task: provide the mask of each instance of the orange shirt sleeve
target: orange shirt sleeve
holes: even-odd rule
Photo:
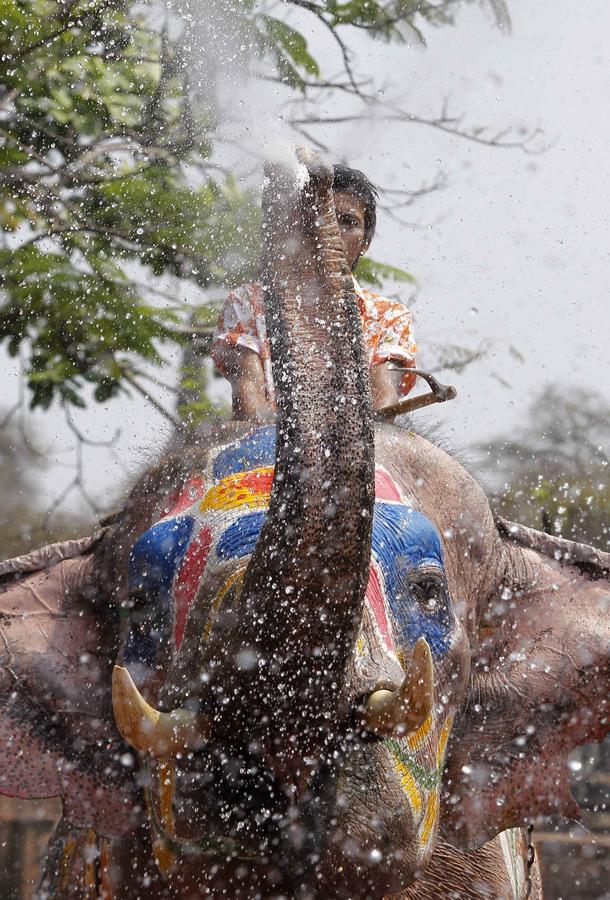
[[[417,348],[413,331],[413,320],[412,315],[408,309],[400,303],[382,298],[375,298],[375,332],[372,350],[371,366],[394,360],[406,368],[415,368]],[[416,381],[416,376],[411,373],[405,372],[400,382],[399,393],[404,396],[409,393]]]

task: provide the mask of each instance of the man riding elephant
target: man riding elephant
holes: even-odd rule
[[[269,422],[275,417],[276,405],[271,365],[271,356],[266,326],[262,283],[257,281],[231,291],[223,306],[215,334],[212,354],[218,370],[231,381],[233,396],[233,411],[235,418]],[[354,291],[360,315],[365,347],[369,363],[374,409],[392,405],[408,394],[415,383],[415,375],[407,371],[415,365],[417,348],[414,340],[412,315],[402,303],[388,299],[361,287],[353,274]],[[348,266],[353,273],[360,258],[369,248],[376,229],[377,192],[367,177],[360,171],[336,164],[333,168],[333,197],[337,220]]]

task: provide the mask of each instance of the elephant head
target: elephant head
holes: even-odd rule
[[[522,715],[490,678],[481,717],[478,697],[490,669],[498,682],[528,689],[528,709],[541,712],[547,735],[555,727],[557,754],[608,726],[600,720],[603,650],[600,640],[599,583],[536,551],[520,549],[495,523],[483,493],[457,462],[425,439],[390,425],[374,425],[359,320],[333,210],[329,171],[311,159],[295,178],[283,169],[269,171],[265,195],[264,270],[267,316],[279,409],[277,427],[215,426],[193,446],[183,446],[140,480],[124,509],[94,542],[47,553],[49,566],[38,556],[5,564],[2,603],[4,727],[10,750],[2,760],[0,790],[19,796],[63,796],[66,820],[79,829],[95,828],[105,844],[116,896],[191,897],[205,890],[219,896],[383,896],[408,886],[425,867],[434,849],[440,819],[450,840],[473,842],[521,822],[532,793],[514,739],[523,733]],[[588,650],[583,657],[567,609],[577,578]],[[544,666],[536,679],[522,676],[546,646],[552,675],[561,681],[554,694]],[[589,703],[589,724],[575,725],[572,712]],[[445,773],[445,750],[450,739],[453,750]]]

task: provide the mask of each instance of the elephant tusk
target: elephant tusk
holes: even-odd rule
[[[415,645],[409,667],[401,685],[396,691],[382,689],[374,691],[367,699],[363,719],[365,729],[381,737],[403,736],[417,729],[430,714],[434,699],[434,675],[431,653],[427,641],[422,636]]]
[[[157,710],[143,698],[126,668],[115,665],[112,677],[112,697],[115,720],[119,731],[124,739],[135,749],[163,758],[169,757],[185,751],[201,748],[207,739],[207,729],[205,723],[191,710],[179,709],[168,713]]]

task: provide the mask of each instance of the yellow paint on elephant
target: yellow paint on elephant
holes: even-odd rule
[[[175,784],[175,772],[173,764],[164,761],[159,764],[158,769],[159,791],[159,814],[160,820],[169,833],[173,834],[174,828],[173,811],[172,807]]]
[[[98,853],[97,844],[97,838],[95,830],[91,828],[87,831],[84,853],[84,859],[85,869],[84,873],[85,877],[85,886],[84,897],[88,900],[94,900],[98,897],[96,863]]]
[[[111,854],[110,847],[110,842],[108,838],[102,838],[100,846],[100,896],[101,900],[113,900],[113,890],[110,877]]]
[[[401,784],[411,807],[417,816],[422,810],[422,795],[411,773],[406,766],[394,757],[395,766],[401,780]]]
[[[236,584],[240,590],[247,566],[244,565],[232,573],[218,592],[212,604],[202,637],[202,643],[207,643],[218,612],[223,600],[230,589]]]
[[[440,767],[443,761],[445,751],[453,720],[453,715],[451,712],[444,721],[440,734],[437,749],[437,767]]]
[[[421,725],[413,732],[407,736],[407,743],[410,749],[414,750],[418,748],[422,741],[428,734],[432,726],[432,713],[430,713]]]
[[[158,766],[157,772],[158,792],[158,819],[165,832],[170,835],[174,835],[174,823],[172,806],[175,783],[175,773],[173,763],[161,762]],[[161,836],[153,834],[152,846],[154,859],[161,874],[166,875],[172,868],[176,859],[175,853],[169,848]],[[155,800],[151,796],[149,801],[146,793],[147,803],[155,804]],[[149,809],[149,817],[152,810]]]
[[[60,881],[63,889],[67,891],[69,879],[71,874],[71,866],[76,848],[76,841],[71,835],[65,841],[60,864]]]
[[[219,483],[208,490],[199,507],[201,512],[212,511],[225,511],[245,507],[252,509],[262,509],[267,507],[269,502],[269,496],[274,473],[274,467],[260,467],[247,472],[236,473],[223,478]]]
[[[437,790],[430,793],[420,835],[420,842],[423,847],[427,845],[434,828],[436,820],[438,816],[439,806],[439,796]]]

